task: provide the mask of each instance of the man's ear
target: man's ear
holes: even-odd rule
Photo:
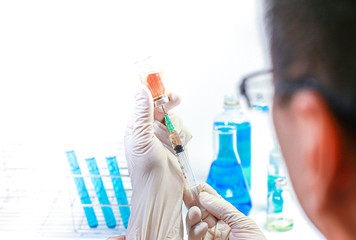
[[[332,114],[325,102],[318,94],[310,90],[303,90],[296,92],[291,101],[291,108],[299,129],[303,129],[303,134],[307,134],[301,143],[302,145],[300,149],[303,149],[303,159],[301,159],[301,164],[304,164],[303,168],[306,172],[302,174],[308,178],[310,186],[308,188],[313,191],[316,191],[314,204],[320,205],[313,207],[320,208],[326,207],[324,205],[329,198],[330,193],[333,192],[331,188],[337,179],[337,174],[341,156],[340,155],[340,144],[341,139],[339,135],[339,127]]]

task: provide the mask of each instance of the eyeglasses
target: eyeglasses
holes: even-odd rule
[[[356,105],[355,100],[356,98],[351,96],[337,94],[333,91],[331,91],[318,83],[316,79],[312,77],[308,77],[290,80],[277,81],[274,85],[273,76],[273,71],[269,69],[270,70],[263,70],[255,72],[244,77],[239,87],[240,94],[245,97],[247,104],[250,108],[256,108],[260,110],[267,110],[272,107],[275,94],[284,99],[291,97],[293,93],[300,89],[307,88],[315,91],[321,95],[334,114],[344,122],[352,123],[356,122],[356,114],[354,110]]]
[[[264,111],[268,111],[271,106],[273,102],[274,90],[273,81],[272,70],[262,70],[250,74],[244,77],[240,85],[240,94],[245,97],[247,104],[249,108],[253,108]]]

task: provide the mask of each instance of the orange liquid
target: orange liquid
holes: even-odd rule
[[[165,89],[161,79],[159,73],[152,73],[150,74],[149,74],[145,83],[146,85],[149,89],[151,93],[154,100],[158,99],[160,97],[165,94]]]

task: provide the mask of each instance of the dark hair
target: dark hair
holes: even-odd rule
[[[279,81],[300,81],[300,79],[314,78],[321,89],[327,89],[328,95],[337,96],[332,99],[325,99],[325,100],[342,127],[346,128],[348,132],[352,132],[354,140],[356,136],[356,17],[356,0],[266,0],[267,4],[267,9],[266,14],[270,39],[271,51],[274,72],[277,85]]]

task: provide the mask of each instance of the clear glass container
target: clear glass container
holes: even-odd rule
[[[278,144],[275,139],[275,147],[270,151],[268,167],[267,168],[267,173],[268,177],[267,182],[268,195],[267,198],[269,197],[271,193],[275,190],[275,180],[279,178],[286,178],[286,172],[284,168],[283,161],[282,152],[281,154],[280,148]]]
[[[294,224],[292,213],[293,212],[292,205],[292,198],[290,193],[287,187],[287,182],[286,178],[277,178],[275,181],[275,189],[271,193],[268,198],[267,211],[267,227],[269,230],[282,232],[284,231],[288,231],[292,229]]]
[[[226,125],[224,124],[235,126],[236,128],[236,146],[239,157],[241,161],[243,172],[248,184],[250,190],[251,188],[251,125],[246,115],[243,111],[241,107],[240,103],[238,99],[235,95],[226,95],[224,99],[224,111],[218,114],[214,119],[214,127],[217,126]]]
[[[154,62],[152,57],[148,57],[144,59],[136,62],[136,66],[140,76],[142,83],[146,85],[150,91],[153,98],[155,108],[161,105],[163,105],[169,102],[169,99],[165,92],[165,88],[162,81],[160,74]]]
[[[247,184],[236,149],[236,127],[229,125],[223,125],[221,126],[214,126],[215,143],[218,150],[218,152],[215,159],[211,165],[207,181],[224,199],[228,201],[244,214],[247,215],[251,209],[252,205],[250,196]]]

